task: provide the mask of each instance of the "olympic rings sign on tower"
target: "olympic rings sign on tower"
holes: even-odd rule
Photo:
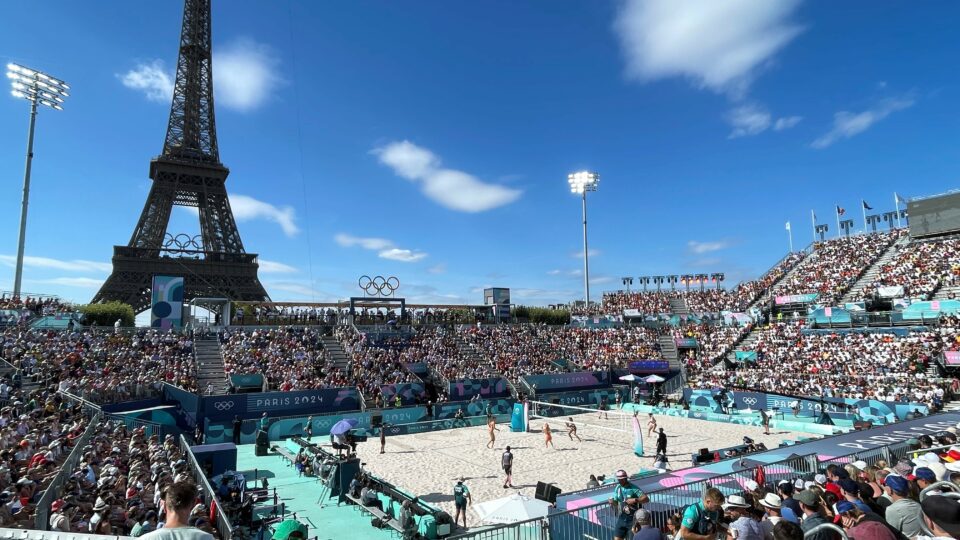
[[[358,284],[367,296],[392,296],[395,291],[399,288],[400,284],[399,279],[393,276],[385,277],[378,275],[372,278],[366,275],[359,277]]]

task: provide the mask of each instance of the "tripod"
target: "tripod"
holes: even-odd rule
[[[322,508],[326,506],[322,502],[326,496],[329,501],[329,497],[332,493],[332,489],[329,483],[334,479],[334,475],[336,475],[336,485],[341,487],[341,477],[342,471],[339,463],[334,464],[335,471],[331,471],[327,481],[324,483],[316,504],[317,504]],[[337,505],[339,507],[339,499]]]

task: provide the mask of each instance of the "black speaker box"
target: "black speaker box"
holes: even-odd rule
[[[562,490],[558,487],[542,482],[538,482],[535,493],[535,499],[546,501],[552,503],[556,503],[556,500]]]

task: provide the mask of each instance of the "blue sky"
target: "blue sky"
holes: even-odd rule
[[[588,196],[593,292],[620,288],[620,276],[725,271],[731,284],[760,274],[787,252],[786,220],[792,221],[797,248],[811,242],[810,209],[834,231],[833,204],[843,205],[862,229],[858,200],[865,199],[878,211],[892,211],[894,191],[911,198],[958,188],[960,76],[954,68],[960,52],[955,30],[960,8],[955,2],[647,1],[457,2],[262,2],[214,0],[214,64],[221,159],[232,171],[227,183],[246,249],[263,259],[261,279],[274,299],[334,300],[356,294],[359,275],[396,275],[407,298],[424,301],[480,303],[482,286],[510,286],[515,303],[544,304],[582,297],[580,203],[566,186],[567,173],[587,168],[601,173],[600,190]],[[109,272],[113,245],[127,243],[149,190],[148,161],[162,149],[183,6],[176,2],[53,2],[6,4],[0,58],[46,71],[73,85],[63,112],[42,109],[38,121],[23,289],[86,302]],[[0,290],[11,290],[29,104],[0,96]],[[176,211],[169,232],[199,231],[189,211]]]

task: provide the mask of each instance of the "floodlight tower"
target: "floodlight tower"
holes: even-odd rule
[[[14,97],[28,100],[31,104],[25,171],[24,176],[17,257],[15,270],[14,297],[20,297],[25,243],[25,237],[32,163],[35,122],[38,108],[38,104],[46,106],[56,110],[62,110],[61,104],[68,95],[69,86],[63,81],[50,76],[42,72],[12,63],[8,63],[6,76],[11,80],[11,93]]]
[[[587,227],[586,193],[589,191],[597,191],[599,180],[599,174],[595,172],[581,171],[567,175],[572,194],[573,193],[582,195],[583,232],[584,284],[585,308],[589,309],[590,298],[589,289],[589,275],[588,252]]]

